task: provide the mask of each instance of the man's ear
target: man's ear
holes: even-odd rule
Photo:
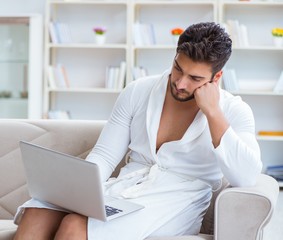
[[[217,83],[218,85],[220,78],[221,80],[222,74],[223,76],[223,71],[221,70],[215,74],[213,80],[212,81]]]

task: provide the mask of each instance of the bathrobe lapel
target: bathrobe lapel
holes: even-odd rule
[[[157,134],[159,127],[160,119],[163,107],[165,96],[168,80],[168,78],[170,71],[166,71],[160,79],[156,83],[153,87],[149,97],[146,120],[147,132],[149,139],[150,147],[152,155],[157,163],[159,162],[156,152],[156,148]],[[196,116],[194,120],[183,136],[181,140],[165,143],[163,144],[159,150],[166,149],[166,146],[173,144],[186,144],[192,141],[202,134],[205,129],[207,125],[207,120],[204,114],[200,110]]]
[[[146,115],[146,124],[147,132],[149,140],[151,153],[155,160],[158,165],[159,162],[156,153],[156,146],[157,134],[159,127],[160,119],[164,102],[167,85],[168,81],[169,71],[166,71],[162,76],[154,85],[151,91],[149,98]]]

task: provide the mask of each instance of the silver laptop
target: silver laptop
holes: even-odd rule
[[[103,196],[103,191],[100,176],[99,169],[97,165],[73,156],[58,152],[28,142],[20,141],[20,147],[27,179],[28,189],[31,197],[56,205],[69,211],[77,213],[104,221],[107,221],[141,209],[143,206],[124,200]]]

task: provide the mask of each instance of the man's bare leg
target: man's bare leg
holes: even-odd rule
[[[48,240],[53,239],[60,224],[62,220],[68,213],[48,209],[36,208],[26,208],[21,221],[18,227],[14,240],[27,240],[25,239],[32,240]]]
[[[69,214],[63,218],[63,219],[55,237],[54,240],[86,240],[87,238],[87,217],[78,214],[72,213],[74,214]]]

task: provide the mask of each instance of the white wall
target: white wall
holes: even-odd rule
[[[0,0],[0,14],[7,15],[12,14],[16,14],[35,13],[44,14],[45,2],[47,1],[43,0]]]

